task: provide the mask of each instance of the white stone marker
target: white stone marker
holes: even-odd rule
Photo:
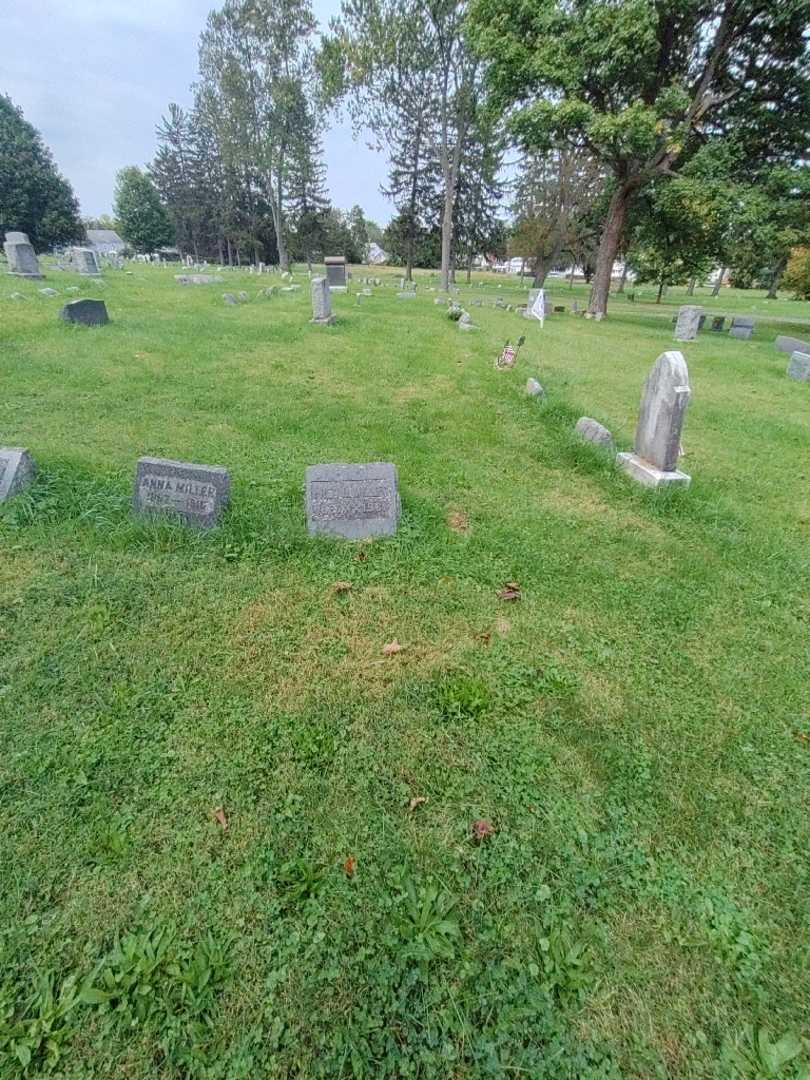
[[[810,381],[810,354],[797,351],[794,351],[791,355],[789,364],[787,370],[787,375],[792,379],[800,381]]]
[[[617,454],[616,464],[636,481],[646,486],[655,488],[666,485],[689,485],[692,478],[677,469],[685,411],[691,394],[687,366],[683,355],[677,351],[666,351],[658,357],[644,385],[635,440],[635,452]]]

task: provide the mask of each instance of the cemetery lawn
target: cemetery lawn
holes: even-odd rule
[[[810,385],[788,381],[775,334],[810,337],[810,305],[748,292],[695,297],[711,314],[754,313],[759,321],[751,342],[707,332],[683,348],[693,384],[681,467],[694,478],[690,491],[656,495],[632,486],[600,453],[571,436],[579,415],[594,416],[630,447],[643,379],[659,353],[674,346],[669,321],[685,293],[672,289],[664,305],[617,300],[602,325],[558,314],[542,329],[495,307],[468,308],[481,331],[462,335],[425,292],[405,303],[391,287],[357,305],[352,295],[334,297],[335,327],[310,326],[309,290],[257,300],[258,279],[233,273],[222,286],[180,288],[169,269],[138,267],[132,276],[106,271],[104,290],[49,268],[47,282],[4,284],[0,302],[0,445],[29,447],[41,470],[35,486],[0,509],[0,1076],[127,1077],[795,1077],[810,1067],[810,699],[807,668],[810,639]],[[362,545],[307,538],[303,510],[303,470],[313,462],[391,460],[399,469],[403,516],[397,538]],[[233,505],[211,534],[133,520],[129,507],[136,458],[144,454],[228,466]],[[112,321],[106,328],[69,327],[56,319],[69,283],[106,300]],[[526,333],[516,370],[495,372],[497,350]],[[491,279],[474,296],[526,299],[514,281]],[[549,392],[543,404],[522,395],[530,374]],[[222,290],[249,290],[250,304],[225,307]],[[494,831],[474,844],[470,825],[483,818]],[[571,304],[566,282],[551,282],[553,301]],[[519,599],[498,598],[506,582],[519,585]]]

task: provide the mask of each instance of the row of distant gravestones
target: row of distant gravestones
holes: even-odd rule
[[[395,534],[400,516],[397,468],[390,462],[374,462],[361,464],[332,463],[307,467],[305,478],[307,524],[311,535],[322,533],[351,540]],[[616,463],[636,481],[647,486],[688,485],[691,478],[677,469],[683,421],[690,394],[688,371],[682,353],[671,351],[659,356],[645,384],[633,453],[618,454]],[[137,514],[165,516],[189,525],[208,528],[217,524],[230,496],[230,474],[226,468],[144,456],[137,461],[132,505]],[[0,502],[20,492],[32,482],[37,471],[30,451],[22,448],[1,448],[0,453]],[[582,418],[576,429],[580,437],[604,447],[612,446],[611,434],[594,420]]]

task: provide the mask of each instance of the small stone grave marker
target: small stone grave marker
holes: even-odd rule
[[[537,379],[530,377],[527,381],[525,389],[526,395],[532,397],[540,397],[544,396],[544,389]]]
[[[110,321],[104,301],[93,299],[79,299],[67,303],[61,310],[59,316],[64,321],[89,326],[105,325]]]
[[[362,464],[336,463],[315,465],[307,468],[305,480],[307,525],[310,535],[325,534],[348,539],[362,539],[374,536],[395,535],[400,514],[397,469],[391,462],[373,462]]]
[[[787,370],[787,375],[792,379],[799,381],[810,381],[810,350],[806,353],[795,351],[791,354],[790,361]]]
[[[0,503],[16,494],[31,483],[36,473],[36,466],[28,450],[21,448],[0,448]]]
[[[724,330],[725,320],[725,316],[716,316],[712,318],[711,331],[716,332],[721,332]]]
[[[810,344],[802,340],[792,337],[779,335],[775,341],[776,350],[789,354],[796,352],[804,354],[810,354]]]
[[[230,476],[226,468],[150,457],[143,457],[137,461],[134,487],[133,508],[138,514],[163,515],[177,518],[186,524],[208,529],[216,524],[229,499],[230,489]]]
[[[609,430],[593,418],[582,416],[575,425],[575,432],[582,439],[610,452],[611,454],[615,453],[615,446],[613,436]]]
[[[746,340],[751,339],[755,323],[753,317],[749,316],[733,316],[731,322],[731,326],[729,332],[729,336],[739,339]]]

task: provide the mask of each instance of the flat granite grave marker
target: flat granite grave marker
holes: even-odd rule
[[[788,336],[778,336],[775,340],[775,346],[777,350],[789,354],[796,352],[804,354],[810,354],[810,344],[800,339]]]
[[[789,378],[799,381],[806,381],[810,382],[810,350],[806,353],[795,351],[791,354],[790,361],[787,370],[787,374]]]
[[[322,276],[316,276],[311,279],[311,294],[313,313],[312,323],[319,325],[332,325],[335,321],[335,317],[332,311],[330,287],[326,278]]]
[[[206,528],[214,527],[228,502],[230,490],[230,475],[224,467],[182,462],[143,456],[137,461],[134,488],[133,509],[138,514],[163,515],[178,518],[186,524]]]
[[[15,276],[39,279],[44,276],[41,272],[37,257],[27,235],[22,232],[12,231],[5,234],[4,251],[8,261],[8,274]]]
[[[347,292],[347,273],[346,260],[344,256],[331,256],[324,259],[326,274],[326,278],[329,288],[335,291]]]
[[[59,318],[64,321],[89,326],[105,325],[110,321],[104,301],[93,299],[81,299],[72,301],[64,305],[59,314]]]
[[[679,351],[666,351],[658,357],[644,385],[633,453],[619,453],[615,462],[635,481],[649,487],[678,484],[688,486],[692,478],[676,469],[680,449],[682,428],[690,393],[687,364]]]
[[[711,331],[716,332],[722,332],[724,328],[725,322],[725,316],[716,316],[712,318]]]
[[[0,503],[16,494],[31,483],[36,473],[36,466],[28,450],[21,448],[0,448]]]
[[[307,468],[305,477],[307,525],[310,535],[325,534],[353,540],[376,536],[395,535],[401,510],[396,466],[385,461],[359,464],[338,463],[315,465]]]
[[[693,305],[686,305],[679,308],[675,330],[675,340],[684,342],[694,340],[697,336],[701,317],[703,314],[701,306]]]

